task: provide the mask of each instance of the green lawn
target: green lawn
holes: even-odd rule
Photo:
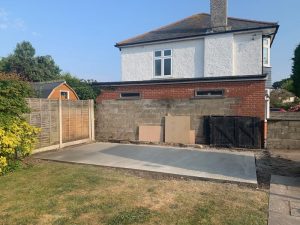
[[[268,195],[264,192],[229,184],[221,184],[198,181],[160,180],[148,178],[141,178],[122,171],[89,166],[64,164],[48,162],[38,162],[30,165],[23,169],[0,178],[0,224],[6,224],[10,225],[17,224],[99,224],[112,225],[143,224],[160,224],[182,225],[189,224],[193,225],[200,224],[206,225],[211,224],[246,225],[267,224]]]

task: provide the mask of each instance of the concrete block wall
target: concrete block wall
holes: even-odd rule
[[[196,143],[205,143],[205,138],[203,131],[203,116],[215,115],[228,116],[247,116],[258,117],[264,120],[264,116],[265,98],[264,100],[265,81],[260,81],[213,82],[197,82],[190,84],[145,85],[136,85],[108,87],[103,88],[97,99],[96,126],[96,139],[99,141],[105,141],[113,139],[122,140],[138,140],[138,126],[143,125],[164,125],[164,117],[169,113],[174,116],[191,116],[191,129],[196,130]],[[204,90],[224,89],[224,97],[210,98],[206,99],[200,98],[195,98],[195,90],[199,89]],[[120,99],[120,92],[139,92],[141,95],[141,99],[131,100],[124,100]]]
[[[268,131],[267,148],[269,149],[273,149],[300,150],[300,113],[271,113],[271,117],[268,121]]]
[[[168,113],[174,116],[191,116],[191,129],[196,131],[196,143],[205,143],[203,127],[203,116],[208,115],[234,115],[234,111],[231,106],[237,103],[239,100],[232,98],[227,98],[225,99],[199,99],[191,100],[193,99],[177,100],[158,100],[160,99],[153,100],[147,99],[123,101],[109,100],[103,101],[97,105],[96,124],[96,139],[100,141],[115,140],[138,140],[138,127],[142,125],[157,125],[164,126],[164,118]]]

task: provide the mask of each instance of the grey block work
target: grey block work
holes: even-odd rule
[[[272,176],[270,189],[269,216],[269,225],[300,225],[300,178],[294,178],[278,176]]]
[[[267,148],[270,149],[285,149],[300,150],[300,113],[272,113],[271,118],[268,122],[268,131]]]
[[[105,100],[101,103],[97,104],[96,122],[96,141],[121,140],[138,141],[138,127],[142,125],[151,125],[164,126],[164,117],[169,114],[173,116],[191,116],[191,130],[196,130],[196,143],[201,144],[205,144],[205,139],[203,126],[204,116],[215,115],[234,115],[234,111],[231,106],[238,103],[239,100],[234,98],[222,98],[218,99],[213,99],[167,100],[148,100],[144,99],[136,100]]]

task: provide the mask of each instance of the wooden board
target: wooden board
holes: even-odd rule
[[[195,134],[195,130],[190,130],[189,135],[190,133],[190,138],[189,142],[191,142],[188,144],[195,144],[196,140],[194,139],[196,139]]]
[[[165,119],[165,142],[168,143],[174,143],[189,144],[190,142],[190,117],[188,116],[166,116]]]
[[[156,143],[163,142],[163,131],[162,126],[139,126],[139,141],[150,142],[154,142]]]

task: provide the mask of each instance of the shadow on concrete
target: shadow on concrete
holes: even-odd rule
[[[152,147],[125,145],[121,145],[119,146],[113,147],[101,151],[101,153],[136,160],[142,161],[146,163],[152,163],[184,169],[215,174],[243,179],[256,179],[255,172],[253,177],[253,170],[255,170],[254,160],[253,157],[245,155],[240,155],[221,152],[207,152],[193,151],[181,149],[165,148],[164,149]]]
[[[270,187],[271,175],[277,175],[291,177],[299,177],[300,180],[300,161],[296,161],[284,158],[277,155],[271,154],[271,152],[267,150],[264,151],[256,155],[257,176],[258,182],[259,187],[265,188],[269,188]],[[299,184],[298,188],[300,186],[300,182]]]

